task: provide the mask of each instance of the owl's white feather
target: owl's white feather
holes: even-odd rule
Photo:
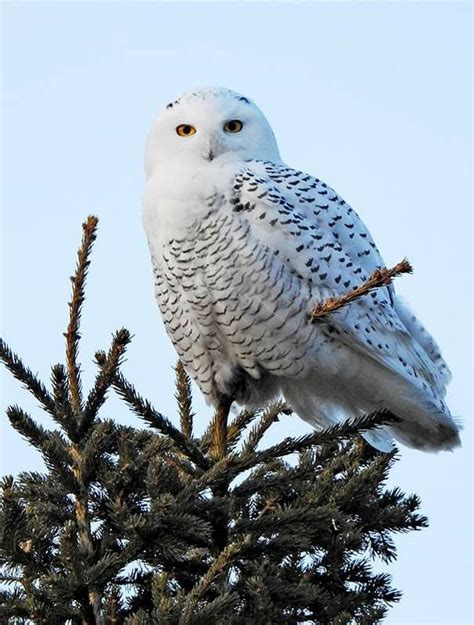
[[[225,89],[205,89],[185,94],[166,108],[153,127],[147,143],[144,219],[154,269],[156,296],[169,335],[182,361],[209,401],[216,404],[224,398],[251,406],[258,405],[281,393],[300,416],[318,428],[384,407],[402,419],[398,425],[367,433],[366,439],[379,449],[390,450],[392,436],[411,447],[431,451],[453,448],[459,444],[458,429],[443,399],[449,372],[434,341],[389,286],[358,300],[319,324],[308,323],[308,312],[316,303],[360,285],[383,261],[369,233],[357,214],[325,182],[283,164],[271,127],[259,109],[248,98]],[[194,127],[195,134],[180,137],[175,129],[182,124]],[[226,123],[237,119],[242,125],[240,132],[226,132]]]

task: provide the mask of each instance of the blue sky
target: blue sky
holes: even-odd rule
[[[406,255],[415,267],[414,275],[398,279],[397,288],[437,338],[455,375],[447,397],[453,412],[464,420],[463,448],[453,454],[427,455],[404,449],[390,482],[421,496],[430,529],[398,538],[399,561],[391,567],[395,586],[403,590],[404,598],[390,613],[387,624],[471,623],[471,463],[472,441],[471,416],[471,167],[471,3],[205,3],[9,3],[2,3],[2,249],[2,334],[40,376],[49,378],[49,365],[62,360],[70,276],[83,218],[90,212],[101,217],[100,234],[94,253],[83,326],[84,336],[81,353],[86,383],[93,381],[93,351],[107,346],[112,331],[125,324],[135,335],[125,366],[126,373],[163,412],[175,417],[172,384],[175,354],[166,337],[153,298],[148,252],[141,224],[142,169],[144,136],[159,109],[182,91],[197,85],[220,84],[245,93],[260,105],[274,128],[282,156],[289,164],[325,179],[358,211],[370,229],[389,266]],[[42,467],[40,459],[1,418],[1,473]],[[1,410],[11,403],[21,403],[47,426],[48,420],[13,380],[2,371]],[[306,432],[309,427],[294,419],[276,426],[267,440],[274,441],[284,434]],[[136,425],[136,420],[112,397],[104,414]],[[203,427],[209,413],[196,391],[196,402]]]

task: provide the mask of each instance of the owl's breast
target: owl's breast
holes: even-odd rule
[[[168,334],[173,342],[183,363],[196,380],[204,393],[213,401],[220,395],[234,393],[236,381],[248,388],[264,376],[295,375],[302,374],[306,367],[306,355],[315,348],[314,327],[306,321],[312,292],[295,276],[291,274],[271,249],[253,236],[249,222],[233,213],[218,213],[203,220],[193,229],[188,230],[185,237],[170,239],[163,244],[156,265],[156,294]]]
[[[236,164],[228,164],[224,167],[216,168],[208,167],[192,169],[186,168],[159,170],[148,179],[145,188],[143,203],[143,217],[144,225],[150,245],[155,247],[173,239],[192,238],[197,235],[202,224],[207,221],[212,214],[216,214],[225,203],[232,185],[232,181],[241,166]]]
[[[182,362],[210,401],[215,401],[226,390],[238,367],[222,325],[227,321],[223,318],[221,307],[225,300],[229,299],[238,255],[240,225],[234,223],[230,216],[215,216],[212,211],[205,218],[198,220],[176,236],[162,242],[159,249],[152,257],[155,279],[155,293],[167,333],[174,345]]]

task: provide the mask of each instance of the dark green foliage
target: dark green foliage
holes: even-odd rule
[[[386,574],[375,574],[372,567],[374,557],[389,562],[396,557],[393,534],[426,527],[426,519],[418,515],[419,499],[383,486],[396,455],[377,453],[357,433],[390,420],[390,414],[376,414],[324,431],[262,448],[262,438],[275,420],[293,418],[283,403],[275,403],[259,413],[242,412],[227,426],[224,454],[216,442],[217,418],[201,437],[196,437],[189,380],[181,364],[177,368],[178,427],[152,407],[118,371],[130,337],[126,329],[115,333],[109,353],[97,352],[98,375],[88,395],[84,395],[77,358],[81,307],[84,300],[84,283],[97,224],[93,217],[84,224],[84,237],[73,282],[70,322],[66,334],[66,364],[53,366],[50,392],[2,341],[0,348],[2,361],[55,420],[58,430],[46,431],[18,406],[9,407],[6,413],[13,427],[44,456],[46,472],[3,477],[0,522],[0,621],[5,623],[133,625],[248,625],[313,623],[330,625],[379,623],[390,605],[401,597]],[[125,427],[99,417],[100,410],[111,387],[150,429]]]

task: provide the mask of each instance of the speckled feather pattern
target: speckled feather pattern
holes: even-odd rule
[[[258,405],[281,393],[300,415],[318,428],[378,408],[386,408],[403,418],[404,424],[367,437],[374,445],[385,449],[392,435],[406,444],[424,449],[450,448],[457,443],[457,431],[443,398],[450,374],[433,339],[395,295],[393,287],[381,288],[322,321],[311,325],[308,313],[317,302],[357,287],[378,267],[385,265],[372,237],[354,210],[327,185],[315,177],[270,160],[248,159],[235,168],[204,197],[202,209],[189,223],[161,239],[159,245],[151,245],[156,295],[167,331],[183,363],[209,401],[216,404],[226,397],[248,406]]]

